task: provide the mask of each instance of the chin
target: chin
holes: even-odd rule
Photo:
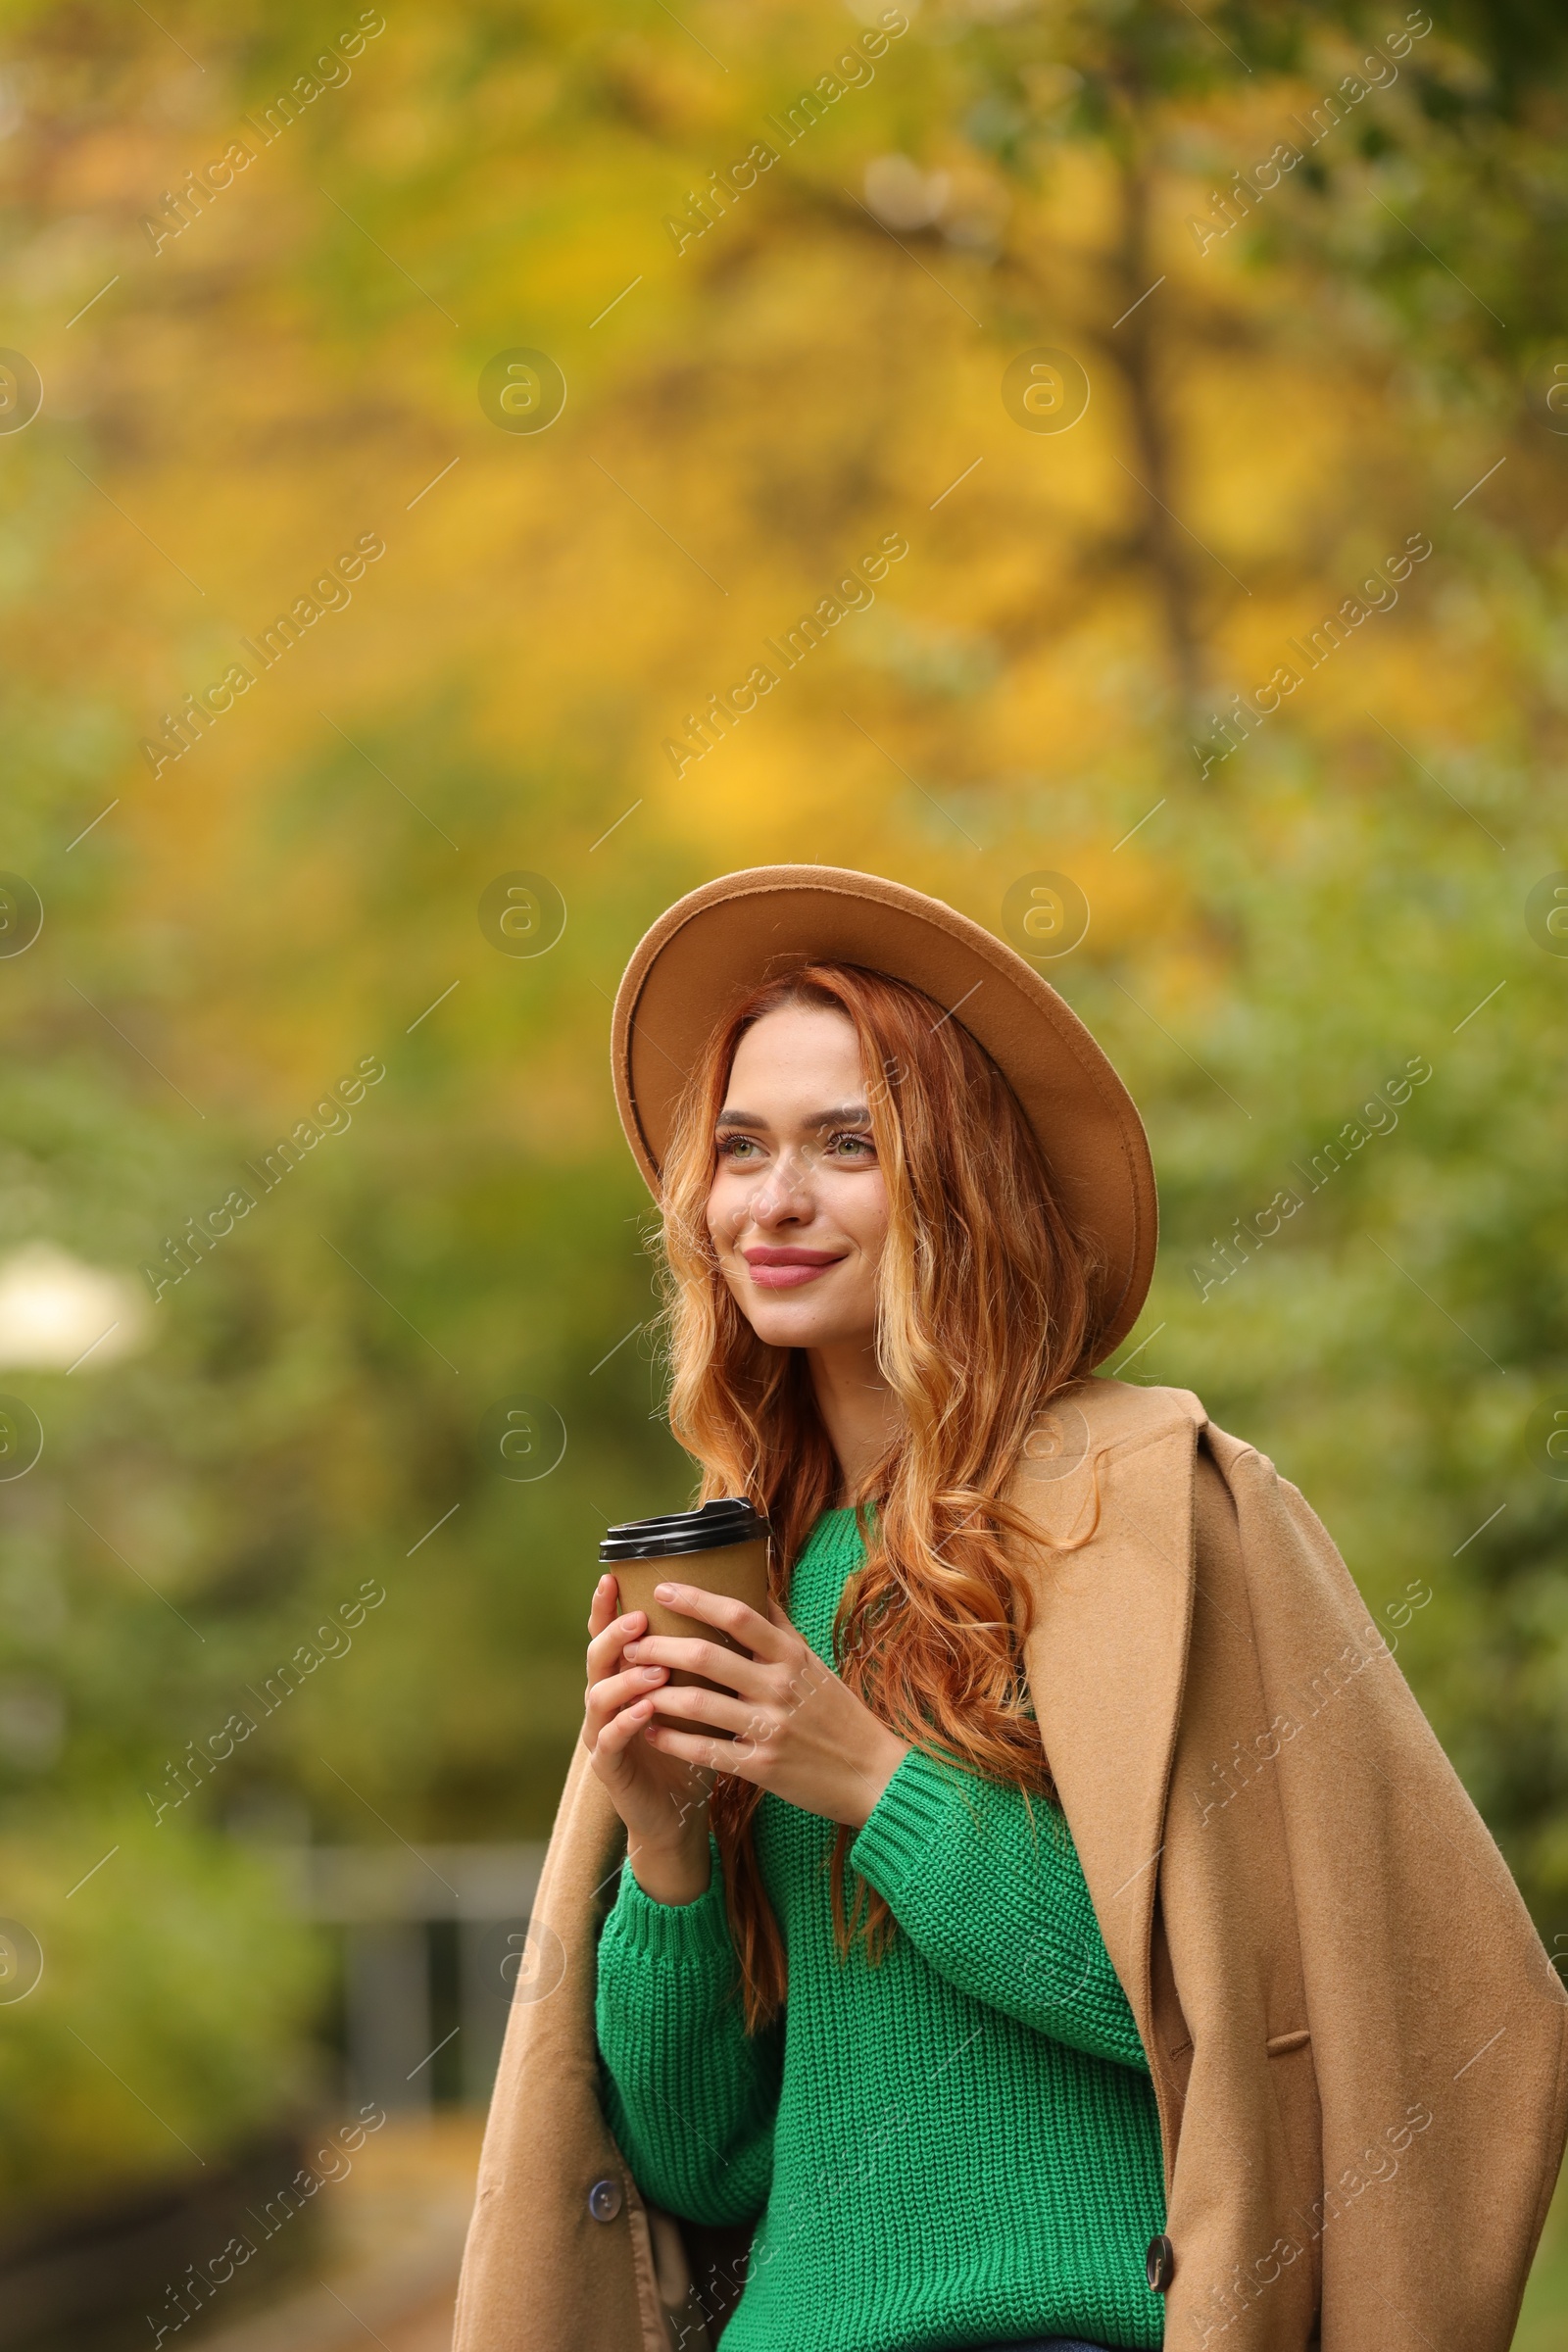
[[[822,1317],[780,1309],[770,1302],[762,1306],[745,1299],[740,1301],[743,1313],[757,1336],[766,1345],[778,1348],[809,1348],[831,1344],[839,1336],[830,1323],[824,1325]]]
[[[748,1281],[730,1286],[738,1307],[757,1337],[766,1346],[783,1348],[806,1348],[831,1345],[845,1337],[838,1317],[822,1310],[824,1303],[782,1295],[760,1294]]]

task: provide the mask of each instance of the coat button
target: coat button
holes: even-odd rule
[[[587,2200],[589,2212],[596,2221],[605,2222],[612,2220],[620,2210],[622,2202],[622,2184],[614,2178],[605,2178],[596,2181],[589,2190]]]
[[[1152,2291],[1163,2294],[1168,2288],[1174,2276],[1175,2260],[1172,2243],[1168,2236],[1161,2234],[1151,2239],[1146,2256],[1146,2269],[1148,2283]]]

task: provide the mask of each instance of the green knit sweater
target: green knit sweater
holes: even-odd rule
[[[1155,2102],[1135,2022],[1104,1948],[1076,1853],[1061,1815],[1010,1786],[987,1781],[909,1750],[850,1848],[849,1866],[885,1896],[901,1931],[877,1967],[858,1942],[844,1961],[833,1938],[827,1871],[836,1825],[765,1793],[755,1818],[759,1864],[788,1950],[787,2011],[756,2038],[743,2032],[716,1840],[708,1890],[685,1905],[653,1900],[625,1868],[599,1941],[597,2023],[607,2118],[640,2186],[659,2205],[697,2222],[738,2222],[761,2212],[743,2296],[724,2334],[723,2352],[876,2352],[1061,2335],[1118,2347],[1161,2343],[1163,2305],[1145,2280],[1146,2246],[1164,2226],[1161,2145]],[[794,1571],[789,1613],[798,1632],[828,1664],[835,1606],[863,1550],[851,1510],[821,1518]]]

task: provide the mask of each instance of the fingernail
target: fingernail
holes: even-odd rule
[[[672,1595],[675,1589],[671,1584],[661,1584],[655,1588],[655,1596],[662,1600],[668,1600]]]

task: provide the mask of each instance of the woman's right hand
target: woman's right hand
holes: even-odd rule
[[[639,1885],[657,1900],[679,1903],[697,1899],[710,1885],[708,1800],[713,1775],[651,1746],[643,1736],[670,1671],[662,1666],[628,1666],[622,1658],[623,1646],[648,1631],[647,1615],[639,1609],[616,1615],[618,1589],[614,1575],[606,1573],[597,1586],[590,1608],[583,1743],[628,1833],[628,1860]]]

